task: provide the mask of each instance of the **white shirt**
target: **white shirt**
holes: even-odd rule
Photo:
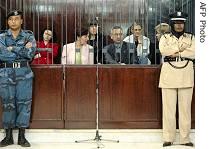
[[[149,54],[150,39],[148,38],[149,37],[143,36],[143,42],[142,43],[144,44],[139,46],[138,44],[137,51],[137,56],[142,56],[143,51],[142,50],[144,49],[148,51],[145,53]],[[133,34],[131,35],[126,37],[123,41],[131,43],[134,43],[135,45],[134,35]]]
[[[75,64],[75,51],[76,47],[75,42],[74,43],[70,43],[63,46],[63,48],[61,60],[61,64]],[[93,47],[91,45],[85,44],[87,45],[83,45],[80,50],[81,54],[81,63],[84,64],[94,64],[94,54],[93,52],[89,53],[90,49],[93,51]]]
[[[142,41],[143,39],[142,45],[138,45],[137,48],[137,56],[141,57],[145,57],[149,55],[150,51],[149,46],[150,48],[150,39],[148,37],[144,36],[142,36]],[[133,34],[131,35],[126,37],[123,41],[131,43],[134,43],[135,44],[134,36]],[[151,64],[151,62],[147,57],[147,64]]]

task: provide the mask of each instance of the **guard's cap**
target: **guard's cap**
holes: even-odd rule
[[[13,10],[9,12],[7,16],[7,18],[8,20],[10,16],[16,16],[21,15],[22,17],[23,13],[23,12],[19,10]]]
[[[176,11],[178,12],[175,12],[169,15],[171,21],[186,21],[186,19],[188,16],[188,14],[180,11]]]

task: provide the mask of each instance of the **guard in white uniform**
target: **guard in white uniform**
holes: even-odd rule
[[[175,140],[176,136],[176,105],[178,100],[179,123],[180,139],[180,144],[188,146],[193,146],[193,144],[190,140],[189,136],[191,127],[191,106],[192,98],[194,83],[194,69],[193,67],[195,51],[194,35],[185,32],[185,22],[188,15],[182,12],[176,12],[169,15],[170,18],[171,32],[163,35],[160,40],[159,47],[161,54],[165,56],[161,71],[160,78],[159,87],[162,88],[162,93],[163,115],[163,147],[167,146],[171,146]]]

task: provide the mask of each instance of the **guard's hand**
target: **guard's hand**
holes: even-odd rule
[[[182,52],[186,49],[182,47],[180,49],[179,47],[179,52]]]
[[[32,44],[33,43],[29,42],[24,46],[27,48],[32,48]]]
[[[11,46],[7,47],[8,52],[9,51],[12,51],[13,47]]]
[[[171,57],[178,57],[179,55],[179,53],[177,52],[172,55],[169,56]]]
[[[185,49],[190,47],[190,45],[186,43],[182,43],[179,47],[179,52],[183,52]]]

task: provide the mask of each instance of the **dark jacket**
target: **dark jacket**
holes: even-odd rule
[[[94,47],[94,64],[97,64],[97,51],[98,53],[98,62],[101,63],[102,63],[102,51],[103,47],[105,47],[107,42],[106,41],[106,37],[104,36],[101,35],[103,34],[99,34],[98,39],[98,51],[97,48],[97,34],[96,37],[94,40],[89,40],[89,42],[88,43],[92,46]]]
[[[111,44],[105,47],[103,50],[105,54],[105,60],[106,64],[117,64],[121,63],[130,64],[136,64],[137,62],[137,54],[135,44],[131,43],[129,43],[123,42],[120,48],[120,49],[117,50],[115,44]]]
[[[150,58],[151,64],[160,64],[161,62],[161,55],[159,51],[159,43],[157,40],[156,43],[150,43],[150,54],[148,56],[149,60]]]

